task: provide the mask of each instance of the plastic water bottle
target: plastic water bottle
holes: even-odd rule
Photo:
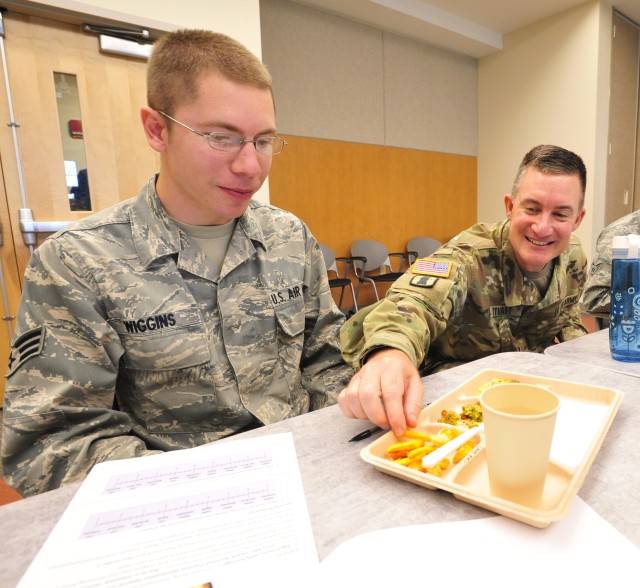
[[[639,251],[640,235],[632,235],[614,237],[612,243],[612,269],[609,335],[611,355],[616,360],[631,362],[640,362],[640,258]]]

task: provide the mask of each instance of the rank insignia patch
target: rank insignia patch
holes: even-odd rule
[[[11,375],[21,365],[30,358],[40,354],[44,346],[44,335],[45,331],[44,327],[37,327],[23,334],[14,341],[11,350],[9,362],[9,370],[8,375]]]
[[[425,288],[432,288],[438,281],[440,279],[432,276],[417,275],[412,277],[410,281],[410,285]]]
[[[438,277],[448,278],[451,271],[451,262],[439,259],[425,258],[417,259],[412,267],[412,273],[417,274]]]

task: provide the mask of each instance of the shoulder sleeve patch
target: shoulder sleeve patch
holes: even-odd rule
[[[422,258],[415,261],[411,269],[412,273],[422,275],[438,277],[448,278],[451,272],[452,262],[435,258]]]
[[[9,362],[9,369],[7,377],[11,375],[23,364],[29,359],[38,355],[42,352],[44,345],[45,327],[37,327],[24,333],[14,340],[11,350]]]
[[[414,275],[410,281],[410,285],[425,288],[432,288],[438,282],[439,278],[431,276],[419,275]]]

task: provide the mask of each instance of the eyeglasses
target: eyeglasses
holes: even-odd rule
[[[203,133],[196,130],[170,116],[162,111],[158,111],[160,114],[183,127],[196,134],[207,139],[210,147],[216,150],[227,152],[240,152],[246,143],[253,143],[257,153],[267,156],[277,155],[282,152],[287,143],[284,139],[276,136],[264,136],[253,139],[244,139],[241,135],[230,133],[215,132],[207,133]]]

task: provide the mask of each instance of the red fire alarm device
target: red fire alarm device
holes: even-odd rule
[[[73,138],[83,138],[82,120],[71,119],[68,123],[70,136]]]

